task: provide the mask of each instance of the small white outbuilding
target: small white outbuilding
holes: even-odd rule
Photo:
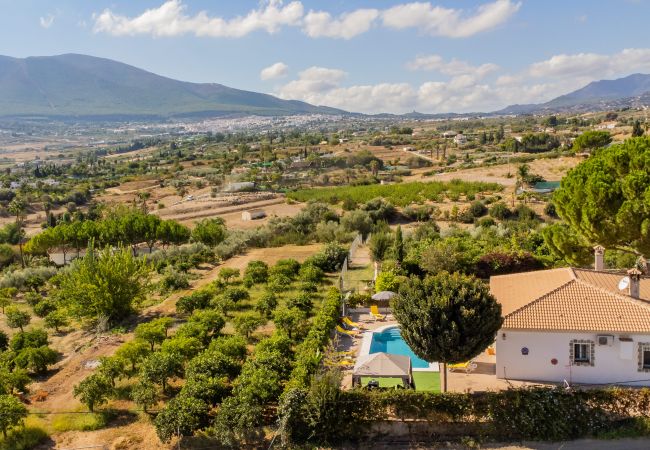
[[[266,214],[264,210],[260,209],[256,209],[254,210],[247,210],[242,212],[242,220],[247,221],[255,220],[260,219],[266,217]]]

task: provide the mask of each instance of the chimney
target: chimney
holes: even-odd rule
[[[642,273],[638,268],[634,268],[627,271],[630,280],[629,289],[629,295],[634,298],[640,298],[640,281]]]
[[[605,269],[604,262],[604,256],[605,248],[602,246],[598,245],[594,247],[594,259],[595,257],[594,267],[595,271],[602,271]]]

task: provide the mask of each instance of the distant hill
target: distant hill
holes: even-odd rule
[[[650,74],[633,74],[625,77],[613,80],[603,80],[592,82],[582,88],[554,99],[548,102],[539,104],[511,105],[495,113],[501,114],[522,114],[560,112],[578,112],[613,109],[627,106],[629,107],[647,105],[650,98]]]
[[[203,84],[178,81],[151,73],[132,66],[107,59],[75,54],[67,54],[58,56],[18,58],[0,56],[0,117],[39,116],[69,118],[106,118],[110,119],[137,118],[196,117],[235,114],[284,115],[312,113],[339,114],[345,112],[333,108],[316,106],[300,101],[283,100],[270,95],[235,89],[218,84],[208,83]]]

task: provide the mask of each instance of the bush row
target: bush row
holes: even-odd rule
[[[332,331],[338,322],[341,305],[341,295],[337,288],[331,288],[327,294],[325,299],[319,311],[313,319],[311,328],[305,339],[296,349],[296,358],[290,379],[285,388],[285,392],[292,388],[301,387],[307,387],[310,383],[311,378],[318,368],[324,348],[328,343],[330,339]]]
[[[294,389],[284,397],[293,399],[293,404],[281,408],[280,423],[291,424],[281,431],[284,442],[304,442],[306,438],[311,444],[332,444],[346,440],[368,439],[370,427],[377,422],[389,420],[418,421],[437,425],[466,424],[468,429],[476,430],[477,437],[501,440],[564,440],[598,435],[636,418],[650,416],[650,389],[632,389],[616,388],[585,390],[568,390],[560,388],[519,388],[496,392],[474,393],[432,393],[394,390],[379,392],[360,390],[345,391],[319,388],[326,376],[316,377],[310,389]],[[318,443],[312,437],[318,435]],[[292,417],[282,417],[288,413]]]

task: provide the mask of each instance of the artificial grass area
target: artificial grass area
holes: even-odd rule
[[[393,388],[397,386],[403,386],[403,382],[401,378],[384,378],[380,377],[376,378],[370,377],[361,377],[361,385],[366,387],[369,381],[374,380],[378,381],[381,388]]]
[[[415,386],[415,391],[431,391],[440,392],[440,372],[424,371],[413,371],[412,375]]]
[[[423,371],[416,371],[412,373],[416,391],[425,391],[440,392],[440,376],[439,372]],[[374,379],[378,381],[381,388],[394,388],[397,386],[402,386],[402,380],[399,378],[383,378],[361,377],[361,386],[367,386],[368,382]]]

